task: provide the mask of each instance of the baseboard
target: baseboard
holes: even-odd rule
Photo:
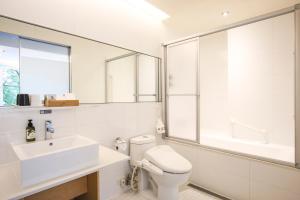
[[[216,193],[210,191],[206,189],[199,186],[195,185],[191,183],[189,183],[188,186],[194,189],[198,190],[202,192],[204,192],[210,195],[218,198],[222,200],[232,200],[228,198],[220,195]]]

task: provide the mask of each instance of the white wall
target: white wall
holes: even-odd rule
[[[55,110],[54,109],[52,114],[39,115],[39,110],[24,109],[4,108],[0,108],[0,151],[2,152],[0,155],[0,164],[7,163],[16,159],[11,156],[12,154],[9,143],[25,143],[25,129],[27,125],[27,120],[32,118],[37,134],[37,140],[44,140],[44,126],[45,120],[52,120],[55,130],[54,137],[60,137],[68,135],[78,134],[89,137],[98,141],[99,143],[109,147],[112,147],[115,138],[120,137],[127,139],[134,136],[149,133],[154,133],[157,118],[160,116],[161,112],[160,103],[152,103],[128,103],[110,104],[84,105],[77,108],[70,108]]]
[[[116,164],[102,168],[100,173],[100,199],[103,200],[108,200],[112,198],[117,197],[121,194],[126,191],[129,189],[125,187],[123,188],[120,187],[120,178],[126,178],[128,174],[130,166],[129,166],[128,162],[121,162]]]
[[[70,33],[94,39],[100,41],[157,56],[160,56],[160,48],[161,36],[163,27],[161,23],[147,16],[143,13],[128,5],[121,0],[55,0],[49,1],[29,0],[25,1],[13,0],[1,0],[0,13],[2,15],[37,24]]]
[[[44,140],[44,126],[45,120],[52,119],[55,130],[54,137],[61,137],[69,135],[78,134],[97,140],[101,144],[112,148],[114,139],[120,137],[127,139],[134,136],[144,134],[154,134],[156,122],[161,113],[161,103],[122,103],[118,104],[110,104],[88,105],[75,108],[69,108],[57,110],[53,110],[53,114],[47,114],[43,115],[39,114],[39,110],[23,109],[18,109],[0,108],[0,165],[15,162],[16,158],[10,146],[10,143],[25,143],[25,129],[27,125],[27,120],[32,118],[36,131],[38,140]],[[120,186],[119,182],[128,172],[129,162],[113,165],[112,168],[107,167],[101,171],[101,199],[105,200],[110,197],[120,194],[123,190]]]

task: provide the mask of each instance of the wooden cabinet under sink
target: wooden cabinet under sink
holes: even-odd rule
[[[63,184],[54,187],[40,192],[24,198],[23,200],[99,200],[99,172],[95,172],[95,173],[90,174]]]

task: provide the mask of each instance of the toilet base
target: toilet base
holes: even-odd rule
[[[161,176],[162,175],[150,174],[150,175],[156,183],[158,192],[158,200],[179,200],[179,187],[188,181],[191,172],[189,172],[182,174],[175,174],[164,172],[165,173]]]

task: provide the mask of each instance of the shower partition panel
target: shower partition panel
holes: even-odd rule
[[[200,129],[200,143],[203,143],[203,136],[220,136],[226,134],[228,134],[229,122],[228,96],[227,92],[228,84],[228,76],[227,39],[227,34],[226,30],[221,32],[205,36],[199,38],[200,42],[199,59],[199,89],[200,93],[199,104],[199,117],[198,121]]]
[[[199,45],[199,41],[197,37],[196,39],[188,40],[181,43],[167,46],[167,57],[168,63],[166,83],[167,85],[166,97],[167,105],[170,111],[167,116],[168,120],[168,135],[171,137],[185,139],[183,140],[197,141],[198,137],[197,111],[198,103],[198,87],[197,81],[198,67]]]
[[[256,158],[286,165],[299,167],[300,159],[300,113],[300,56],[300,14],[299,5],[236,24],[211,32],[170,43],[165,45],[165,56],[166,60],[165,83],[166,98],[165,103],[165,112],[167,128],[167,134],[169,138],[227,152]]]
[[[234,28],[224,31],[200,37],[200,110],[200,144],[212,147],[281,161],[294,164],[294,140],[295,130],[294,112],[295,108],[294,75],[294,51],[295,45],[294,14],[290,13]]]

